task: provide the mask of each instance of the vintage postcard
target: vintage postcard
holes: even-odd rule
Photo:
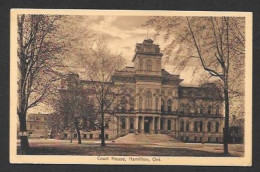
[[[216,12],[160,11],[83,10],[12,9],[10,18],[11,22],[10,83],[10,163],[63,164],[164,165],[251,166],[252,162],[252,12]]]

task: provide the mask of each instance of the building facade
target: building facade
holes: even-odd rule
[[[51,136],[51,114],[43,114],[37,113],[39,114],[28,114],[26,122],[27,124],[27,133],[29,137],[34,138],[50,138]]]
[[[220,89],[211,83],[205,84],[198,87],[186,87],[181,85],[183,79],[178,75],[171,74],[162,68],[161,62],[163,54],[160,51],[159,45],[153,43],[153,39],[143,40],[143,43],[137,43],[134,56],[132,60],[134,67],[126,67],[121,71],[116,72],[112,78],[113,82],[117,84],[127,81],[127,86],[131,91],[131,97],[129,103],[122,107],[113,117],[114,122],[108,123],[105,133],[107,139],[114,139],[118,137],[123,136],[129,133],[144,134],[167,134],[180,140],[187,142],[208,142],[221,143],[223,140],[223,128],[224,124],[223,109],[223,101]],[[83,139],[92,139],[100,137],[100,131],[90,132],[82,132]],[[75,79],[82,83],[88,83],[79,79],[77,74]]]

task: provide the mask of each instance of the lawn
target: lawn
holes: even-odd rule
[[[125,144],[107,143],[106,147],[101,147],[99,143],[91,142],[84,142],[80,145],[75,143],[70,143],[67,141],[57,141],[53,140],[51,141],[47,141],[41,140],[43,141],[31,141],[30,144],[31,147],[29,153],[31,155],[74,155],[97,156],[189,156],[212,157],[217,157],[224,156],[222,151],[211,151],[208,149],[204,151],[200,145],[171,146],[173,147],[159,145],[143,144]],[[18,155],[20,151],[20,147],[18,145]]]

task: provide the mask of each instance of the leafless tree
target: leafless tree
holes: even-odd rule
[[[119,54],[112,53],[107,46],[104,40],[98,39],[92,50],[88,55],[84,53],[81,55],[82,59],[81,58],[82,65],[86,72],[87,77],[89,81],[87,84],[88,85],[88,89],[92,90],[93,96],[92,96],[94,104],[95,110],[95,118],[92,122],[92,124],[98,127],[101,131],[101,146],[105,146],[105,129],[109,121],[110,123],[114,122],[112,118],[121,107],[123,103],[123,96],[125,101],[127,96],[126,85],[126,81],[118,83],[113,81],[113,76],[116,72],[121,70],[125,63],[124,58]],[[107,118],[105,118],[105,115],[110,116]]]
[[[60,94],[58,99],[55,104],[56,110],[56,114],[59,118],[59,120],[57,121],[53,120],[53,125],[59,126],[58,130],[65,131],[70,131],[71,135],[70,139],[72,143],[72,131],[76,131],[77,134],[78,144],[81,144],[81,138],[80,131],[87,128],[86,122],[91,118],[94,110],[93,109],[93,104],[94,103],[89,100],[89,94],[87,89],[84,90],[79,83],[79,80],[75,79],[76,80],[70,81],[71,77],[68,77],[70,83],[68,84],[68,88],[59,90]]]
[[[20,126],[20,132],[24,133],[21,137],[21,147],[22,153],[26,153],[29,147],[28,139],[26,135],[26,116],[28,109],[32,108],[36,106],[44,100],[52,90],[52,84],[59,80],[59,72],[54,69],[60,62],[56,55],[61,53],[64,49],[65,45],[64,41],[61,37],[57,37],[59,28],[56,23],[63,17],[59,16],[37,15],[22,15],[17,15],[18,23],[18,39],[17,37],[18,44],[18,48],[17,52],[18,58],[18,73],[19,71],[18,80],[18,102],[17,113],[19,118]]]
[[[243,84],[245,49],[245,22],[244,18],[234,17],[153,17],[146,23],[155,27],[158,32],[157,36],[162,32],[166,33],[164,36],[165,42],[169,41],[168,47],[165,50],[165,54],[169,59],[173,52],[175,56],[174,61],[178,68],[184,68],[190,66],[197,65],[205,71],[210,78],[214,78],[219,83],[223,90],[225,105],[225,119],[224,142],[224,153],[228,154],[229,123],[230,99],[230,92],[234,96],[235,91],[241,93],[243,96],[243,86],[237,87],[234,82],[238,83],[239,78]]]

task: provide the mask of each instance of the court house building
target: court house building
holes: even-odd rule
[[[211,83],[204,84],[198,87],[192,87],[182,86],[182,80],[179,75],[171,74],[162,68],[162,55],[159,45],[155,44],[152,39],[148,39],[136,44],[135,53],[132,60],[134,67],[126,67],[121,71],[116,72],[112,78],[113,82],[117,82],[128,81],[127,86],[132,89],[130,103],[120,109],[114,117],[116,123],[108,123],[107,128],[105,131],[106,139],[114,139],[131,133],[140,134],[166,134],[185,142],[204,142],[221,143],[223,140],[223,128],[224,124],[223,107],[223,100],[221,90],[215,84]],[[81,132],[84,139],[100,138],[100,131],[90,131],[88,132]]]

